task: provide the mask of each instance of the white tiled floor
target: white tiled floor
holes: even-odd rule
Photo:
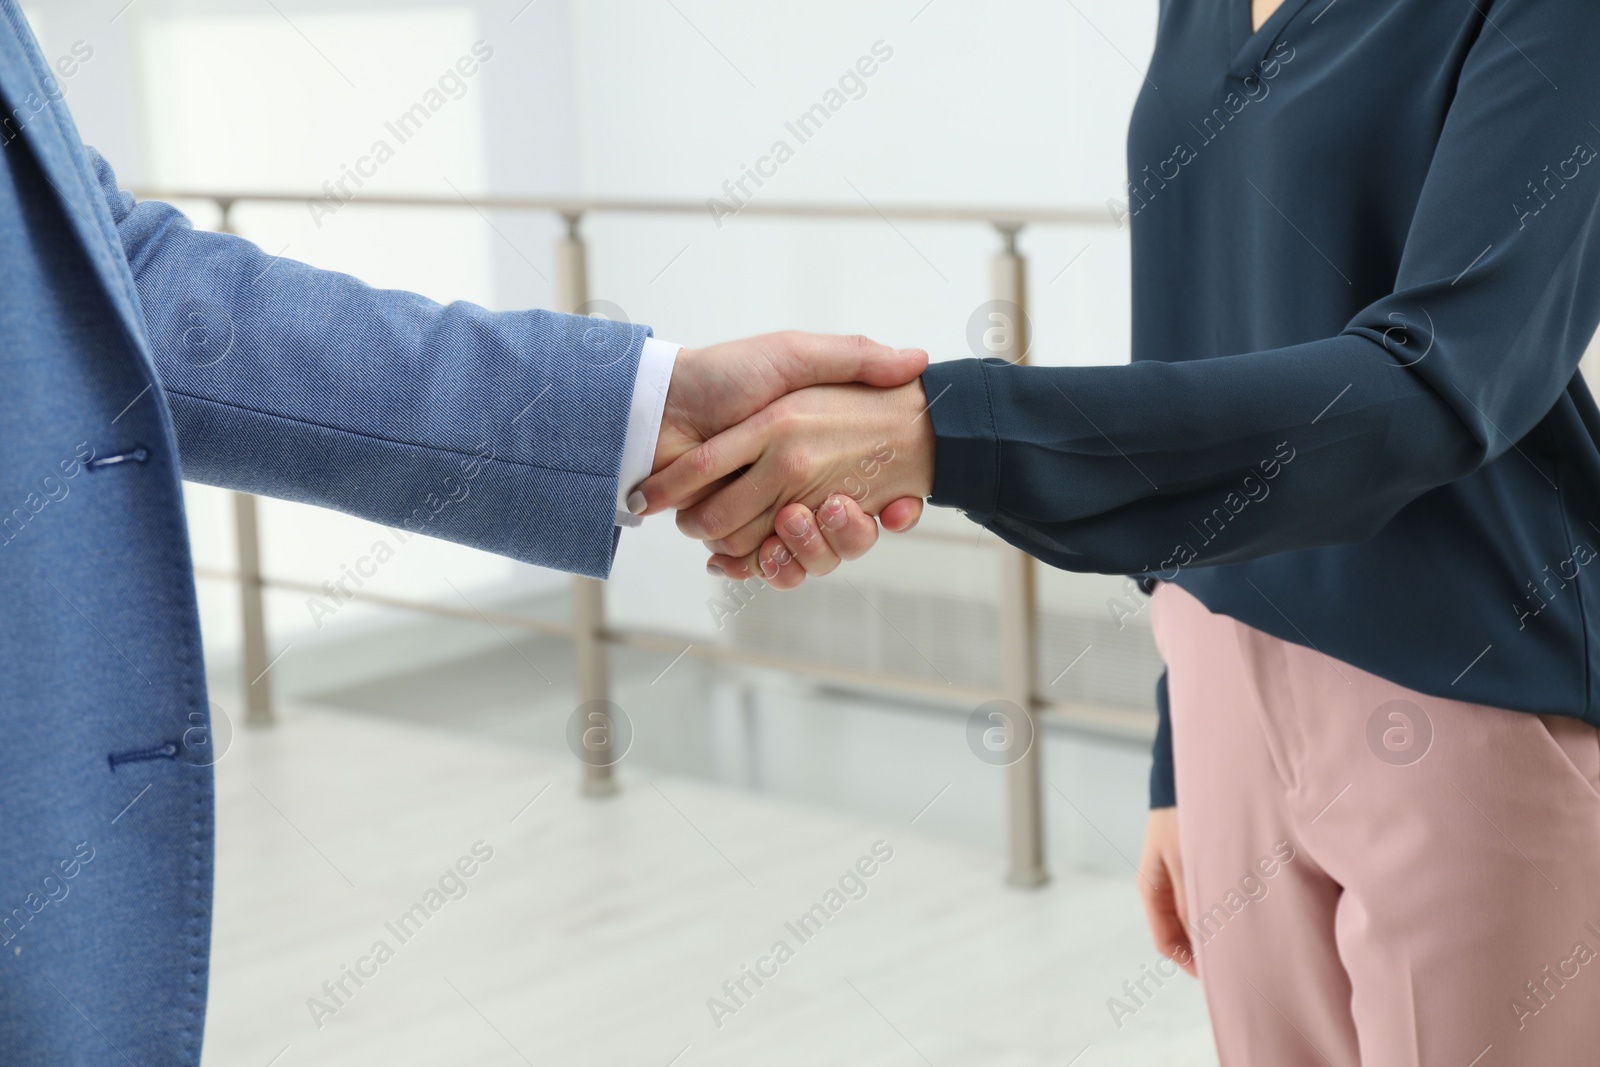
[[[381,1064],[744,1065],[1209,1065],[1215,1062],[1198,990],[1186,977],[1166,984],[1118,1030],[1106,1002],[1153,960],[1131,879],[1057,872],[1056,882],[1037,893],[1004,889],[994,853],[921,834],[907,822],[870,821],[634,768],[617,798],[581,800],[572,761],[478,737],[303,707],[284,708],[280,727],[239,733],[218,769],[218,886],[206,1063],[212,1067]],[[785,929],[880,840],[894,856],[806,943]],[[405,944],[386,927],[435,886],[442,872],[481,840],[494,854]],[[795,954],[719,1028],[706,1003],[781,938]],[[317,1026],[306,1002],[380,940],[395,952]]]

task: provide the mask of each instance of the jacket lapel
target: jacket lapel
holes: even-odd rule
[[[4,102],[0,139],[12,138],[0,147],[0,152],[30,150],[61,204],[66,218],[96,271],[148,373],[153,376],[153,366],[146,351],[146,332],[140,303],[109,208],[88,163],[80,139],[61,96],[59,84],[52,77],[27,24],[12,0],[0,0],[0,95]]]

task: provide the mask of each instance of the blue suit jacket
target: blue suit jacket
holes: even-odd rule
[[[194,231],[176,210],[119,193],[109,167],[81,143],[48,69],[12,0],[0,6],[0,420],[5,442],[0,474],[0,685],[0,1064],[192,1064],[199,1060],[206,998],[211,907],[213,799],[208,706],[179,477],[318,504],[549,566],[603,577],[615,547],[614,500],[631,390],[645,328],[536,311],[499,314],[461,303],[445,306],[267,255],[242,239]]]

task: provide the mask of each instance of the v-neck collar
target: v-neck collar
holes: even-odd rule
[[[1253,28],[1252,0],[1226,0],[1230,7],[1230,39],[1235,50],[1229,73],[1238,76],[1247,75],[1261,61],[1277,42],[1286,26],[1311,0],[1284,0],[1269,16],[1258,30]]]

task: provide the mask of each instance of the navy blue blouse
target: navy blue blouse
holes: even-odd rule
[[[976,359],[935,364],[924,374],[937,440],[934,503],[961,508],[1005,540],[1060,568],[1174,580],[1215,611],[1430,695],[1600,723],[1600,561],[1600,414],[1576,367],[1600,320],[1600,4],[1591,0],[1288,0],[1254,33],[1248,0],[1162,0],[1157,42],[1129,132],[1129,188],[1109,209],[1132,228],[1133,363],[1115,366],[1036,368]],[[1154,806],[1175,803],[1165,707],[1151,783]],[[1351,707],[1353,729],[1373,710]]]

